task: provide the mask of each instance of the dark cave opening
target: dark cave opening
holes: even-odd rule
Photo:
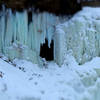
[[[41,44],[40,53],[40,57],[44,58],[48,61],[50,61],[54,60],[54,43],[53,39],[50,45],[50,49],[48,46],[48,40],[46,39],[44,44],[42,46]]]

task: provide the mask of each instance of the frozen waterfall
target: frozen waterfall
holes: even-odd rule
[[[1,12],[0,10],[0,52],[7,56],[10,60],[14,60],[12,59],[17,58],[29,60],[33,62],[34,63],[38,63],[40,58],[39,59],[40,50],[40,46],[45,43],[45,39],[49,40],[48,41],[48,47],[50,48],[51,41],[53,40],[55,30],[55,26],[57,23],[58,17],[55,16],[55,15],[47,13],[47,12],[40,13],[36,13],[32,11],[32,20],[29,24],[28,16],[28,12],[29,11],[25,10],[22,12],[17,12],[13,13],[11,9],[5,9],[4,5]]]
[[[90,11],[86,9],[88,8],[84,8],[81,12],[78,13],[70,20],[63,24],[57,25],[62,19],[61,18],[54,15],[46,12],[40,13],[36,13],[32,11],[31,10],[32,15],[31,13],[29,17],[29,12],[28,10],[24,10],[23,12],[17,12],[13,13],[11,9],[5,9],[4,5],[1,12],[0,10],[0,53],[4,54],[6,56],[11,60],[15,59],[13,58],[25,59],[37,64],[41,63],[41,59],[40,55],[41,45],[45,44],[45,39],[48,40],[48,46],[50,49],[50,46],[53,39],[54,45],[54,49],[53,51],[54,55],[54,59],[53,59],[57,64],[61,66],[64,62],[66,59],[66,55],[70,53],[71,55],[75,57],[78,64],[82,64],[92,59],[93,57],[100,56],[100,28],[99,30],[100,24],[100,11],[98,10],[96,10],[96,15],[93,15],[94,12],[95,14],[95,8],[90,8],[94,10]],[[31,22],[29,19],[30,16],[31,18]]]
[[[89,7],[85,8],[74,16],[74,17],[70,19],[72,20],[67,21],[67,22],[60,25],[58,25],[56,30],[57,30],[56,34],[65,34],[65,40],[62,46],[62,48],[60,45],[60,50],[58,51],[62,51],[62,53],[66,53],[65,55],[69,53],[68,52],[72,53],[70,54],[75,57],[77,62],[79,63],[77,64],[82,64],[90,60],[94,57],[100,56],[100,12],[99,8],[87,8]],[[62,57],[64,58],[59,61],[63,62],[63,59],[65,59],[65,56]],[[63,48],[65,47],[65,49],[61,49]],[[59,54],[61,55],[61,53]],[[57,57],[56,58],[57,60]]]

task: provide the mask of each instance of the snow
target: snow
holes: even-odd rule
[[[32,63],[24,60],[20,60],[16,59],[11,63],[5,62],[4,60],[0,59],[0,72],[2,72],[2,79],[0,76],[0,100],[99,100],[100,98],[100,74],[100,58],[98,57],[94,58],[91,62],[88,62],[84,64],[79,66],[75,61],[76,60],[72,57],[69,58],[71,59],[67,62],[67,66],[66,64],[59,68],[57,64],[53,62],[48,62],[46,67],[42,68],[38,67],[38,65]]]

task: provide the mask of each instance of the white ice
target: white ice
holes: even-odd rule
[[[71,19],[72,20],[67,21],[64,23],[57,26],[56,31],[57,29],[57,34],[64,34],[65,32],[65,45],[60,46],[60,47],[59,51],[64,52],[66,52],[66,54],[70,51],[72,51],[72,54],[76,59],[79,64],[82,64],[86,62],[91,60],[94,57],[100,56],[100,27],[99,29],[100,25],[100,8],[92,8],[87,7],[83,8],[83,10],[74,15]],[[63,55],[59,56],[61,58],[62,56]],[[64,46],[66,48],[64,49]],[[63,51],[65,50],[66,50],[67,51]],[[64,60],[64,55],[63,58]]]

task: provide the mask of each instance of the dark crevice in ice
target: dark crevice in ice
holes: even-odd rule
[[[54,60],[54,41],[52,39],[52,41],[49,49],[48,44],[48,40],[45,40],[45,42],[42,46],[41,44],[40,55],[41,57],[47,59],[45,60],[50,61]]]

